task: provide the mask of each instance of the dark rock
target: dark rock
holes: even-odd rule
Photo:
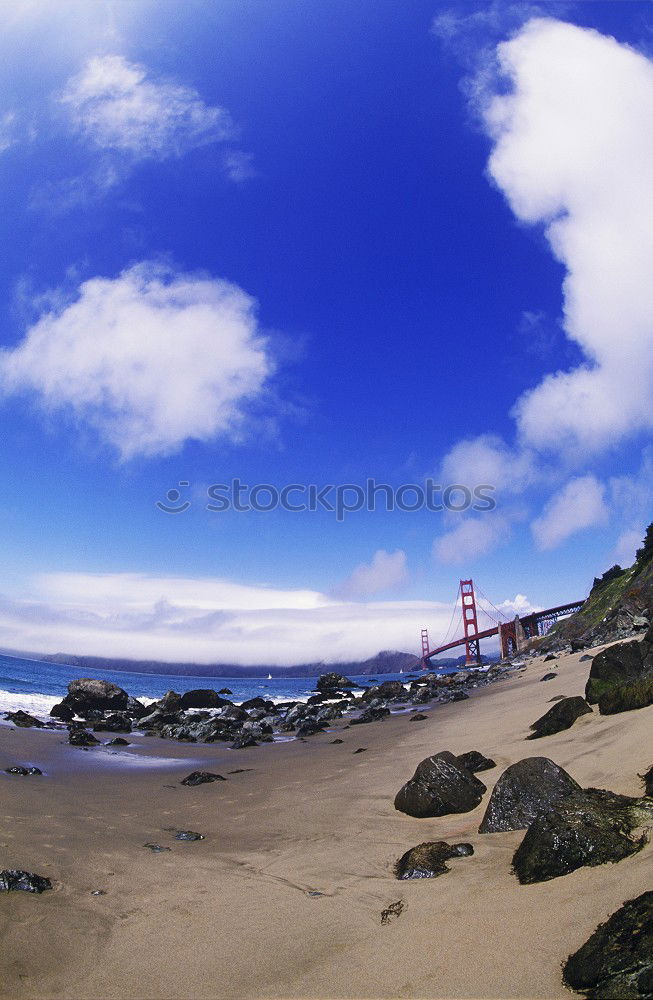
[[[588,646],[588,642],[580,639],[571,639],[570,643],[571,651],[573,652],[577,652],[587,648]]]
[[[589,654],[585,654],[579,658],[579,662],[587,662],[593,660],[593,656]]]
[[[112,713],[101,721],[95,724],[93,728],[94,732],[105,732],[130,733],[132,730],[131,720],[126,714],[116,713]]]
[[[653,704],[653,637],[650,630],[643,640],[625,642],[614,645],[593,657],[585,693],[588,703],[598,703],[600,714],[610,714],[637,709]]]
[[[549,703],[558,701],[563,700],[566,696],[563,694],[557,694],[559,695],[553,696],[550,700],[549,698]]]
[[[253,709],[263,709],[268,712],[273,706],[272,702],[259,696],[257,696],[242,703],[240,707],[245,711],[249,711]]]
[[[149,706],[150,710],[157,710],[163,713],[175,713],[181,711],[182,705],[181,706],[182,695],[171,689],[157,702]]]
[[[121,711],[127,707],[129,697],[126,691],[116,685],[105,680],[84,678],[71,681],[68,685],[68,693],[63,702],[75,710],[77,714],[81,714],[85,711],[91,709],[106,711]]]
[[[449,697],[452,702],[456,702],[469,699],[469,694],[462,690],[458,690],[452,692]]]
[[[530,727],[534,731],[526,738],[530,740],[545,737],[570,728],[577,719],[583,715],[592,713],[592,709],[581,696],[565,698],[556,702],[547,712]]]
[[[370,706],[357,718],[353,718],[349,721],[351,725],[366,724],[379,720],[390,715],[390,710],[385,706]]]
[[[93,734],[83,729],[70,731],[68,741],[70,745],[85,747],[99,745],[99,742]]]
[[[23,891],[40,894],[44,891],[52,889],[52,885],[50,879],[28,872],[20,870],[2,870],[0,873],[0,892],[7,891]]]
[[[222,721],[241,722],[248,721],[249,718],[246,711],[239,706],[228,703],[220,710],[218,717]]]
[[[129,695],[125,713],[129,716],[138,720],[150,714],[151,708],[145,705],[137,699]]]
[[[27,713],[22,710],[18,710],[14,712],[5,712],[5,719],[9,720],[16,726],[22,728],[27,728],[31,727],[38,728],[43,728],[46,726],[43,722]]]
[[[316,686],[318,691],[322,692],[329,691],[333,691],[344,688],[356,688],[357,684],[343,675],[336,672],[328,672],[319,676]]]
[[[182,710],[193,708],[198,709],[220,708],[232,704],[228,700],[221,697],[215,690],[209,689],[192,689],[181,695],[181,706]]]
[[[408,719],[410,722],[423,721],[427,720],[428,716],[421,713],[417,713]]]
[[[481,801],[486,786],[470,772],[459,765],[455,756],[447,750],[424,759],[418,766],[411,780],[404,785],[397,794],[394,803],[396,809],[415,817],[428,817],[467,812],[475,808]]]
[[[377,686],[373,686],[365,691],[362,696],[363,701],[370,701],[376,698],[385,699],[395,699],[407,696],[407,691],[399,681],[393,681],[389,680],[384,682]]]
[[[653,797],[653,764],[644,775],[640,775],[644,783],[645,787],[645,795]]]
[[[203,771],[194,771],[185,778],[181,780],[181,784],[189,786],[196,786],[204,783],[208,783],[216,781],[223,781],[228,780],[221,775],[215,773]]]
[[[550,672],[544,675],[540,678],[540,682],[549,681],[556,678],[558,675],[555,673]]]
[[[395,876],[400,879],[434,878],[451,870],[444,862],[458,856],[468,856],[474,853],[472,846],[464,843],[451,845],[443,841],[436,842],[425,842],[407,851],[396,863],[394,867]]]
[[[566,962],[563,969],[563,979],[566,986],[581,993],[590,1000],[619,1000],[634,1000],[653,996],[653,891],[643,893],[635,899],[627,901],[603,924],[599,925],[587,941]]]
[[[220,689],[218,693],[220,695],[228,695],[232,696],[234,694],[233,693],[230,689],[225,687],[225,688]]]
[[[456,759],[459,765],[472,773],[475,773],[491,769],[497,766],[494,760],[486,757],[478,751],[473,750],[457,756]]]
[[[320,721],[313,719],[307,719],[301,723],[297,729],[297,736],[302,737],[313,735],[319,732],[324,732],[325,726]]]
[[[107,746],[129,746],[130,742],[121,737],[117,737],[104,744]]]
[[[67,704],[62,701],[62,702],[55,704],[51,709],[49,713],[51,717],[59,719],[64,722],[71,722],[75,714],[72,708]]]
[[[544,658],[544,662],[547,662],[552,661],[557,659],[557,656],[553,653],[548,653]]]
[[[258,742],[252,734],[244,730],[242,733],[238,735],[231,746],[231,749],[236,750],[245,748],[259,746]]]
[[[330,742],[334,745],[342,744],[345,741],[341,740],[343,739],[337,738]]]
[[[198,833],[193,831],[186,830],[184,831],[178,831],[175,835],[175,840],[186,841],[190,842],[199,841],[205,839],[204,835]]]
[[[367,748],[358,748],[352,753],[355,754],[359,754],[367,751]]]
[[[535,817],[513,857],[513,868],[521,884],[527,884],[548,880],[565,875],[581,867],[600,865],[609,862],[617,862],[639,851],[646,841],[645,835],[635,840],[630,835],[636,828],[653,819],[653,802],[619,795],[600,789],[577,789]]]
[[[561,799],[581,788],[562,768],[546,757],[533,757],[524,759],[508,767],[499,778],[493,790],[484,816],[479,828],[479,833],[491,833],[526,829],[540,812],[554,807]]]
[[[146,848],[150,849],[154,853],[159,853],[167,851],[171,851],[169,847],[160,845],[156,843],[151,843],[149,842],[142,845]]]
[[[6,773],[11,774],[25,776],[35,775],[34,776],[42,775],[42,771],[37,767],[32,766],[28,768],[21,765],[16,765],[5,769]]]

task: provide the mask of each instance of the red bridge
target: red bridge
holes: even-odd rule
[[[478,665],[481,661],[479,640],[498,635],[500,650],[502,658],[512,655],[520,650],[529,639],[546,633],[556,621],[580,609],[585,600],[577,601],[510,619],[504,612],[494,606],[477,587],[483,599],[493,610],[477,604],[473,580],[461,580],[448,630],[442,644],[433,649],[429,648],[428,629],[422,629],[421,637],[422,653],[422,668],[428,669],[430,660],[444,652],[465,645],[466,665]],[[457,609],[459,613],[459,620],[464,634],[458,638],[448,641]],[[492,622],[491,627],[479,629],[478,621],[479,611]]]

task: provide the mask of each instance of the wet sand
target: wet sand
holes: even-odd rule
[[[643,794],[639,776],[653,761],[653,707],[609,717],[583,716],[569,731],[527,743],[528,725],[544,713],[554,695],[582,695],[590,665],[577,654],[556,660],[557,679],[540,683],[551,664],[531,661],[526,671],[473,694],[468,701],[432,708],[426,721],[411,723],[408,714],[345,730],[346,720],[307,740],[230,752],[221,745],[191,745],[138,736],[123,754],[73,748],[63,742],[66,734],[0,727],[0,771],[14,763],[39,765],[43,777],[0,776],[3,807],[0,835],[0,867],[26,869],[51,878],[55,889],[40,896],[14,892],[0,896],[0,997],[24,998],[253,998],[260,997],[569,998],[561,983],[560,965],[621,902],[653,887],[653,846],[630,858],[536,885],[520,887],[509,866],[522,833],[477,834],[492,786],[507,765],[527,756],[549,756],[581,783],[633,795]],[[393,797],[423,757],[445,749],[458,753],[476,749],[496,760],[498,768],[478,775],[489,788],[480,806],[468,814],[417,820],[396,812]],[[450,861],[451,872],[433,880],[396,881],[392,863],[412,845],[437,839],[472,842],[476,855]],[[228,781],[184,788],[179,780],[197,767],[222,773]],[[396,901],[403,901],[402,915],[382,925],[380,912]],[[174,830],[200,831],[207,839],[193,843],[175,841]],[[145,842],[172,848],[152,854]]]

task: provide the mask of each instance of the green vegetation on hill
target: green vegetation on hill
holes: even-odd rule
[[[635,563],[628,570],[615,565],[599,578],[595,578],[590,594],[580,610],[557,624],[548,634],[546,641],[558,639],[566,641],[573,639],[583,639],[595,641],[607,640],[632,625],[632,620],[639,616],[649,617],[653,611],[653,522],[648,526],[642,547],[638,549]]]

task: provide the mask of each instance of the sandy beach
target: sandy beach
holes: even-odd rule
[[[400,714],[371,725],[345,729],[346,720],[307,740],[236,751],[139,737],[121,754],[68,747],[61,733],[0,728],[0,765],[37,764],[43,777],[0,776],[4,806],[0,840],[4,867],[30,870],[51,878],[55,889],[40,896],[12,892],[1,897],[2,997],[49,998],[211,998],[268,997],[555,998],[569,995],[562,986],[560,965],[620,903],[652,887],[652,845],[630,858],[531,886],[518,884],[509,864],[523,833],[477,833],[493,785],[507,765],[528,756],[548,756],[581,783],[631,795],[643,794],[639,776],[652,762],[653,707],[612,716],[586,715],[565,732],[527,743],[528,726],[546,711],[553,696],[582,694],[590,666],[577,653],[557,660],[557,679],[542,684],[543,660],[534,659],[522,673],[473,694],[467,702],[437,706],[422,723]],[[416,820],[394,810],[393,797],[421,759],[442,749],[460,753],[474,748],[495,759],[498,767],[480,775],[489,791],[472,813]],[[450,872],[437,879],[398,882],[391,869],[401,853],[424,840],[470,841],[475,854],[450,861]],[[229,779],[191,788],[179,781],[198,766]],[[206,839],[193,843],[175,841],[176,829],[200,831]],[[380,912],[399,900],[402,913],[382,925]],[[150,841],[171,849],[157,854],[143,846]]]

